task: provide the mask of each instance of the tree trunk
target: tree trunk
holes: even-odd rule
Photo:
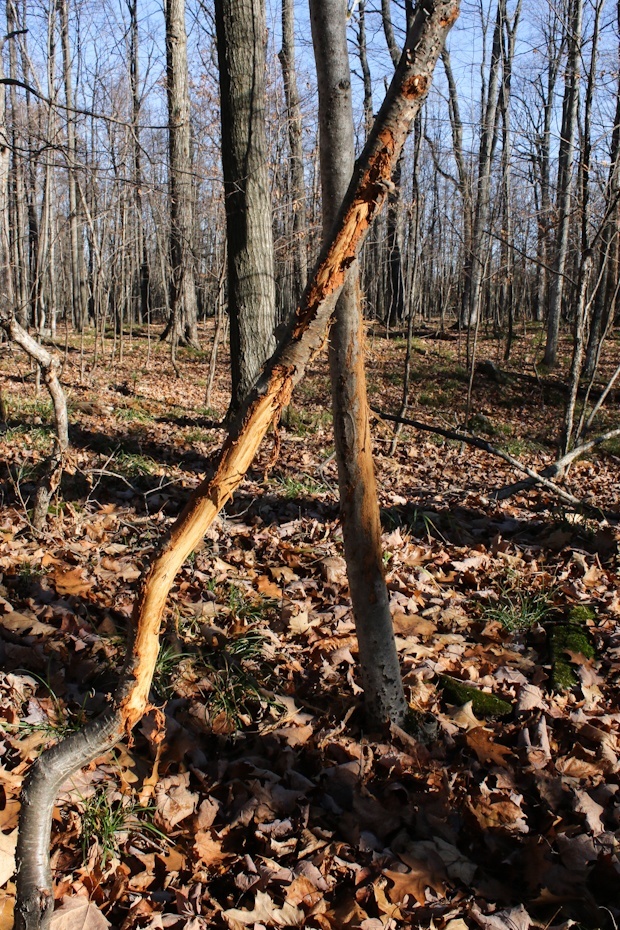
[[[139,317],[143,323],[150,320],[150,274],[144,225],[142,189],[143,184],[142,155],[139,124],[141,108],[139,69],[139,41],[138,8],[137,0],[126,0],[130,18],[130,80],[132,99],[132,130],[134,203],[136,236],[135,247],[135,259],[138,270],[137,281],[137,290],[140,310]]]
[[[13,83],[10,89],[11,113],[11,145],[12,151],[10,179],[10,237],[12,270],[14,282],[15,308],[16,317],[22,325],[28,325],[30,284],[29,280],[27,210],[24,170],[24,152],[26,148],[26,134],[20,131],[20,123],[23,123],[23,113],[17,102],[17,87]],[[9,46],[9,63],[11,80],[16,82],[18,77],[17,60],[17,37],[20,32],[15,8],[13,0],[7,0],[6,9],[7,35],[12,36]]]
[[[460,297],[461,305],[464,309],[470,289],[471,259],[473,228],[473,208],[472,179],[466,164],[463,146],[463,125],[461,117],[456,82],[452,71],[450,53],[445,47],[442,52],[442,61],[448,85],[448,107],[454,157],[457,170],[457,185],[462,201],[462,230],[463,250]]]
[[[488,259],[489,224],[491,208],[491,172],[496,136],[496,126],[499,97],[499,76],[502,62],[501,43],[503,26],[506,16],[506,0],[498,0],[491,55],[488,87],[484,104],[478,162],[477,190],[468,271],[466,275],[466,289],[462,325],[469,327],[476,327],[478,321],[482,299],[482,288],[484,269]]]
[[[84,261],[82,233],[79,220],[77,189],[77,146],[71,65],[71,52],[69,38],[69,17],[68,0],[58,0],[59,4],[64,87],[67,110],[67,154],[69,206],[71,286],[73,318],[74,325],[82,331],[86,324],[88,300]]]
[[[232,382],[231,415],[238,411],[275,346],[274,333],[276,318],[272,217],[265,124],[265,17],[264,0],[216,0],[215,6],[221,101],[222,147],[228,253],[228,294]]]
[[[49,854],[51,820],[57,789],[67,777],[112,746],[140,721],[146,706],[159,646],[159,636],[167,598],[177,572],[242,480],[270,424],[290,398],[294,385],[302,378],[307,365],[325,343],[329,320],[351,265],[355,260],[370,226],[385,200],[386,187],[405,141],[409,127],[428,93],[436,60],[444,40],[458,14],[458,0],[422,0],[407,39],[406,48],[344,200],[330,241],[325,244],[296,316],[289,338],[277,351],[254,388],[221,449],[213,476],[204,480],[191,497],[141,581],[133,612],[134,636],[115,697],[109,709],[102,716],[40,755],[24,782],[17,852],[17,899],[15,911],[15,930],[48,930],[52,918],[53,900]]]
[[[341,517],[348,578],[356,626],[367,717],[371,725],[400,724],[407,712],[382,563],[381,528],[370,433],[364,361],[364,330],[360,304],[358,265],[354,263],[337,304],[329,354],[336,456],[338,467]],[[321,168],[324,236],[328,236],[347,188],[354,166],[354,141],[350,70],[347,49],[346,24],[346,0],[310,0],[311,25],[318,80]]]
[[[569,17],[568,58],[566,73],[561,134],[558,160],[558,188],[557,205],[558,217],[555,252],[554,271],[547,325],[547,335],[543,363],[549,367],[555,366],[557,359],[560,320],[564,290],[564,276],[568,250],[572,188],[572,173],[574,153],[574,144],[579,98],[580,64],[583,6],[583,0],[571,0]]]
[[[282,70],[287,110],[287,122],[289,145],[289,164],[290,192],[292,204],[293,266],[294,279],[293,294],[296,307],[307,283],[307,253],[306,196],[304,176],[301,111],[296,77],[293,5],[293,0],[282,0],[282,46],[279,55]]]
[[[601,344],[609,321],[613,319],[618,299],[618,288],[620,264],[620,81],[619,78],[616,93],[615,115],[610,148],[610,165],[605,194],[605,216],[601,239],[601,266],[595,299],[584,367],[584,375],[588,380],[593,377],[599,360]],[[618,34],[620,35],[620,0],[616,12]],[[617,55],[620,59],[620,44]]]
[[[187,41],[185,21],[185,0],[165,0],[169,160],[170,259],[171,265],[169,287],[171,318],[170,326],[174,351],[177,342],[198,347],[197,310],[193,240],[193,194],[187,52]]]

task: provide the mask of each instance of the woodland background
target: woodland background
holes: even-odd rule
[[[54,928],[303,926],[321,928],[615,927],[618,917],[618,487],[619,262],[620,4],[566,0],[555,3],[464,2],[426,103],[414,124],[360,259],[368,386],[387,592],[410,717],[383,735],[367,727],[340,520],[327,361],[315,359],[236,495],[185,562],[169,598],[148,713],[134,735],[65,783],[53,814]],[[283,337],[323,238],[317,94],[306,5],[271,4],[261,31],[266,91],[254,101],[264,122],[268,212],[257,242],[273,241],[273,292],[268,319],[237,338],[225,213],[216,25],[211,4],[58,3],[7,2],[3,63],[3,326],[9,338],[1,347],[3,487],[0,552],[1,878],[5,885],[0,925],[13,926],[15,847],[22,781],[41,749],[81,727],[109,705],[127,645],[138,580],[214,457],[253,376],[236,369],[250,359],[255,371]],[[361,150],[399,56],[409,4],[358,1],[346,11],[357,150]],[[63,434],[54,387],[69,400]]]

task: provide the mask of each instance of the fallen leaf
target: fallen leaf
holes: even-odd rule
[[[156,824],[166,830],[170,830],[177,824],[195,812],[198,801],[198,795],[188,790],[190,774],[187,772],[182,774],[165,778],[156,786],[155,793],[156,810],[155,818]]]
[[[443,898],[447,892],[444,882],[446,875],[442,862],[438,856],[431,855],[428,860],[415,859],[405,854],[400,854],[400,858],[411,870],[407,872],[401,872],[393,870],[383,870],[382,874],[391,880],[393,884],[388,891],[388,896],[392,903],[401,904],[407,895],[414,897],[417,902],[422,905],[426,903],[425,888],[430,888]]]
[[[257,588],[259,592],[267,597],[280,600],[282,596],[282,590],[280,586],[272,581],[265,575],[260,575],[257,581]]]
[[[483,727],[483,721],[476,718],[472,708],[472,700],[459,707],[455,707],[450,710],[450,716],[453,721],[459,728],[469,730]]]
[[[345,584],[347,579],[346,568],[346,563],[343,557],[336,556],[323,558],[319,563],[319,569],[324,580],[330,584]]]
[[[494,742],[490,737],[490,731],[484,727],[480,726],[468,730],[465,737],[468,746],[473,749],[480,763],[491,762],[496,765],[507,767],[507,763],[506,758],[513,754],[510,749]]]
[[[201,862],[208,867],[215,868],[231,857],[223,852],[221,841],[213,838],[207,830],[198,830],[194,837],[194,848],[198,855]]]
[[[51,575],[56,590],[59,595],[71,595],[80,597],[86,595],[91,591],[92,585],[84,576],[81,568],[77,567],[76,568],[67,570],[57,568]]]
[[[61,905],[54,913],[51,920],[51,930],[105,930],[112,925],[109,922],[92,902],[86,896],[80,895],[72,897],[63,896]]]
[[[483,930],[515,930],[528,930],[532,925],[532,921],[523,905],[503,910],[498,911],[493,914],[485,915],[481,912],[477,905],[473,904],[470,913],[473,918]]]
[[[299,908],[287,902],[279,909],[267,893],[257,890],[253,910],[251,911],[235,908],[223,911],[223,915],[229,922],[229,926],[234,921],[247,926],[257,923],[262,923],[267,926],[286,927],[295,927],[303,925],[305,918],[304,912]]]
[[[35,635],[48,635],[57,633],[57,628],[49,624],[40,622],[36,617],[13,611],[0,617],[0,625],[5,629],[15,633],[21,633]]]
[[[18,830],[16,828],[8,834],[0,833],[0,886],[4,885],[11,879],[15,872],[15,852],[17,841]]]

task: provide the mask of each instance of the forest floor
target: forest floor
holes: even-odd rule
[[[618,446],[574,463],[563,485],[608,515],[576,514],[545,490],[529,490],[497,502],[492,492],[521,478],[509,465],[480,451],[404,427],[392,454],[392,425],[372,420],[384,533],[384,557],[399,654],[413,715],[408,731],[378,735],[365,732],[354,628],[342,555],[326,361],[322,358],[299,387],[281,425],[278,457],[271,434],[237,495],[180,572],[169,601],[167,630],[154,681],[153,707],[128,743],[96,761],[65,785],[54,813],[52,853],[57,907],[53,928],[200,928],[290,927],[394,930],[414,926],[440,930],[617,927],[620,920],[620,558],[620,462]],[[2,345],[0,380],[6,421],[0,433],[0,865],[0,930],[12,927],[14,848],[22,777],[40,750],[106,706],[121,665],[137,578],[226,435],[219,424],[228,404],[227,359],[222,347],[210,406],[205,401],[211,326],[204,333],[205,352],[180,349],[177,380],[166,347],[140,330],[124,337],[122,362],[109,337],[93,368],[93,337],[68,336],[62,379],[69,397],[72,451],[44,533],[32,533],[27,512],[38,469],[52,447],[49,402],[24,357]],[[473,392],[476,432],[538,469],[553,461],[562,422],[566,365],[549,377],[535,371],[542,336],[536,328],[518,335],[509,364],[500,363],[502,346],[482,335],[478,354],[506,367],[506,383],[478,374]],[[463,421],[468,381],[462,341],[430,331],[415,338],[410,417],[451,428]],[[368,329],[370,403],[392,414],[399,410],[405,340]],[[603,410],[597,432],[618,424]],[[501,701],[458,689],[461,681]],[[620,338],[607,349],[617,365]]]

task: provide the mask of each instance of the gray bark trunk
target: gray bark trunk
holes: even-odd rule
[[[82,330],[86,324],[88,299],[84,262],[82,231],[79,218],[77,190],[77,146],[71,65],[71,51],[69,37],[69,17],[68,0],[59,0],[59,4],[64,87],[67,110],[67,155],[68,177],[70,246],[72,307],[74,325]]]
[[[265,125],[265,21],[264,0],[216,0],[215,5],[221,100],[222,148],[228,251],[228,290],[232,384],[231,413],[237,411],[254,384],[266,360],[273,352],[276,317],[273,239]]]
[[[568,251],[572,189],[572,176],[579,95],[581,39],[582,33],[583,0],[571,0],[569,19],[568,58],[566,73],[561,136],[559,150],[557,209],[558,218],[555,253],[554,270],[547,323],[547,334],[543,363],[549,367],[555,366],[557,359],[559,332],[564,286],[564,275]]]
[[[463,325],[470,327],[475,326],[479,318],[484,270],[487,259],[488,231],[491,207],[491,171],[496,134],[496,125],[499,97],[499,78],[501,67],[501,41],[503,25],[506,15],[506,0],[498,0],[496,19],[493,36],[488,88],[484,102],[478,163],[477,191],[469,261],[469,272],[466,276],[466,285],[463,320]]]
[[[292,207],[293,262],[294,280],[293,294],[296,307],[306,285],[307,279],[307,257],[306,194],[304,176],[301,111],[296,76],[294,31],[293,0],[282,0],[282,46],[279,55],[282,70],[287,110],[287,122],[289,146],[289,172]]]
[[[184,0],[165,0],[169,156],[170,260],[171,264],[169,290],[173,347],[178,342],[198,347],[196,286],[195,281],[195,262],[193,244],[193,195],[187,50]]]
[[[381,528],[370,432],[364,363],[364,331],[360,303],[358,263],[350,273],[337,305],[329,352],[335,444],[339,478],[340,506],[348,578],[356,626],[367,716],[371,725],[401,724],[407,709],[396,648],[382,561]],[[319,116],[324,236],[328,236],[349,183],[354,165],[354,141],[350,70],[347,49],[345,0],[310,0],[311,23],[319,91]]]

